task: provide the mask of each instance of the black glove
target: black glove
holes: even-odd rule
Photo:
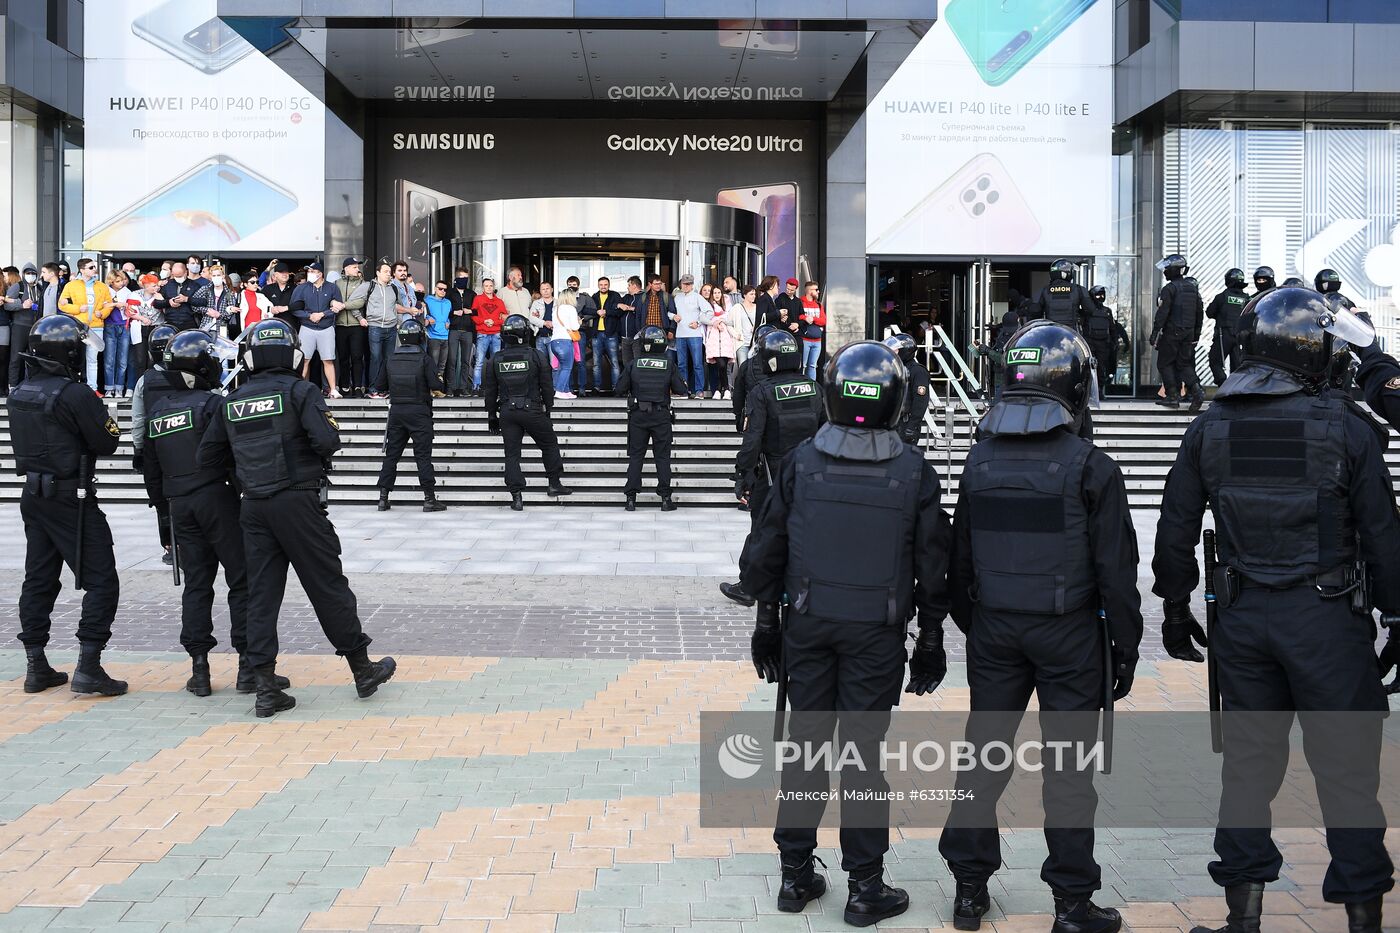
[[[777,603],[758,603],[755,629],[751,637],[751,657],[758,677],[768,683],[777,683],[779,678],[779,666],[782,648],[782,640],[778,617]]]
[[[1114,667],[1113,676],[1113,697],[1115,701],[1121,700],[1128,696],[1132,688],[1135,676],[1135,669],[1139,657],[1135,654],[1128,655],[1127,651],[1115,645],[1112,649],[1112,655]]]
[[[947,673],[947,661],[943,643],[943,634],[941,624],[925,624],[921,626],[909,664],[910,678],[904,692],[920,696],[932,692],[940,685]]]
[[[1205,660],[1203,655],[1193,646],[1192,642],[1208,648],[1208,643],[1205,633],[1190,611],[1189,602],[1185,600],[1177,601],[1164,598],[1164,620],[1161,631],[1163,644],[1168,654],[1175,659],[1198,663]]]
[[[144,472],[144,455],[139,451],[134,451],[132,457],[132,469],[136,472]]]
[[[1151,334],[1149,340],[1150,345],[1155,348],[1157,345],[1160,334],[1160,331],[1154,330]]]
[[[498,416],[492,414],[488,416],[488,430],[490,434],[497,435],[501,433],[501,424]]]
[[[1400,638],[1396,637],[1394,628],[1387,628],[1387,639],[1378,658],[1379,673],[1382,680],[1400,663]],[[1400,676],[1395,683],[1400,684]],[[1397,692],[1400,692],[1400,687],[1397,687]]]

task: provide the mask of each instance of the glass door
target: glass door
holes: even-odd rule
[[[645,258],[640,256],[616,256],[593,254],[577,254],[557,253],[555,257],[554,272],[556,288],[562,288],[569,276],[577,276],[583,289],[592,293],[599,278],[607,276],[614,291],[625,292],[627,279],[634,274],[645,281],[647,272]]]

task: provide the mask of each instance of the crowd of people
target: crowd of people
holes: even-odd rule
[[[361,258],[345,258],[336,277],[319,261],[297,270],[279,260],[240,272],[194,254],[145,270],[129,260],[102,275],[97,259],[81,258],[74,274],[67,261],[5,268],[5,298],[0,313],[0,392],[20,382],[28,333],[40,317],[65,313],[89,325],[84,380],[100,397],[128,397],[151,362],[146,340],[154,327],[169,323],[177,332],[196,328],[232,342],[258,321],[276,317],[291,327],[304,357],[302,373],[329,398],[388,399],[388,360],[395,347],[398,325],[411,317],[421,322],[442,387],[435,396],[481,396],[483,365],[501,349],[501,325],[510,313],[527,317],[537,346],[549,359],[557,398],[611,394],[627,361],[636,356],[635,338],[647,326],[658,326],[667,332],[668,356],[679,366],[690,398],[730,399],[736,370],[751,353],[755,328],[766,322],[792,333],[801,343],[805,370],[814,379],[824,343],[826,317],[817,283],[767,276],[756,285],[743,285],[733,276],[701,284],[685,273],[671,290],[659,274],[615,284],[600,277],[590,291],[573,275],[559,288],[550,280],[527,285],[521,267],[511,267],[503,284],[458,267],[451,280],[416,282],[406,261],[379,260],[371,270]]]

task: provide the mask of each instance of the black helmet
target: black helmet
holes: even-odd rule
[[[801,355],[796,338],[792,333],[775,329],[764,336],[758,347],[760,366],[766,373],[793,372],[801,369]]]
[[[501,328],[501,335],[504,344],[508,346],[526,345],[531,341],[532,331],[528,320],[525,316],[518,314],[511,314],[505,318]]]
[[[1089,291],[1089,295],[1092,300],[1101,305],[1105,302],[1107,293],[1105,287],[1100,285],[1094,285]]]
[[[656,356],[664,356],[667,349],[667,341],[666,332],[660,327],[653,325],[649,325],[640,332],[639,339],[641,343],[641,351],[643,355]]]
[[[906,333],[897,333],[885,339],[884,344],[892,349],[894,349],[906,366],[914,361],[917,348],[917,343],[913,337]]]
[[[753,345],[756,347],[760,346],[765,335],[778,330],[777,327],[769,323],[761,323],[755,330],[753,334]]]
[[[851,427],[877,429],[892,429],[902,416],[909,373],[893,349],[872,339],[849,344],[839,350],[828,363],[825,374],[825,406],[828,420],[835,424]]]
[[[261,321],[251,326],[245,341],[245,349],[242,355],[243,364],[250,372],[261,372],[278,369],[293,370],[299,368],[302,362],[302,352],[298,349],[296,338],[289,326],[276,318]]]
[[[1059,279],[1072,282],[1075,277],[1075,265],[1066,259],[1059,259],[1050,264],[1051,280]]]
[[[1316,275],[1314,281],[1316,290],[1323,293],[1335,293],[1340,291],[1342,284],[1340,274],[1330,268],[1325,268]]]
[[[1185,276],[1189,269],[1186,258],[1180,254],[1170,254],[1157,263],[1156,268],[1169,280],[1174,280]]]
[[[423,326],[416,318],[407,317],[399,325],[397,331],[398,339],[400,344],[420,347],[424,344],[425,334]]]
[[[1357,315],[1344,309],[1330,307],[1324,297],[1315,290],[1296,287],[1280,287],[1255,297],[1246,306],[1240,318],[1240,342],[1246,361],[1261,362],[1316,382],[1328,376],[1339,348],[1335,345],[1341,340],[1359,349],[1369,346],[1375,339],[1374,329]]]
[[[66,314],[53,314],[41,318],[34,325],[29,335],[28,353],[35,358],[57,364],[67,370],[75,380],[84,370],[88,329],[86,324]]]
[[[169,344],[165,353],[166,369],[172,372],[182,374],[184,383],[191,389],[211,390],[221,385],[222,366],[213,353],[215,342],[213,336],[199,330],[188,330],[178,334]]]
[[[1277,287],[1276,283],[1274,270],[1268,266],[1261,266],[1254,271],[1253,279],[1256,289],[1262,291]]]
[[[1305,283],[1301,278],[1295,276],[1285,279],[1281,286],[1287,288],[1304,287]]]
[[[173,326],[166,324],[156,325],[148,337],[148,350],[151,364],[164,366],[164,354],[169,344],[178,333]]]
[[[1091,362],[1092,352],[1082,336],[1073,330],[1043,319],[1033,321],[1014,335],[1005,348],[1005,366],[1004,387],[1007,393],[1048,395],[1059,401],[1074,415],[1081,414],[1090,399]]]
[[[1242,289],[1247,285],[1247,280],[1242,269],[1236,268],[1232,268],[1226,272],[1224,279],[1225,285],[1228,288]]]

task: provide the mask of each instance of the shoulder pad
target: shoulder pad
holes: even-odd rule
[[[1059,402],[1048,398],[1036,397],[1007,398],[993,406],[983,418],[979,425],[979,435],[988,437],[1002,435],[1032,435],[1046,433],[1060,427],[1075,428],[1075,420],[1067,408]]]

